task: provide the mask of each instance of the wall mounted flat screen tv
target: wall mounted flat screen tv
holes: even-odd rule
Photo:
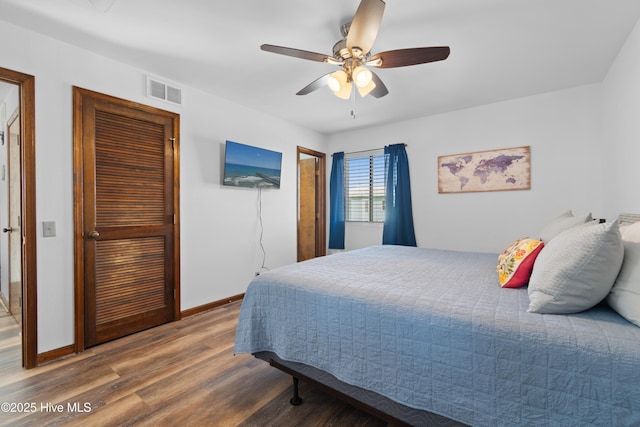
[[[281,165],[282,153],[264,149],[227,140],[225,148],[224,178],[223,185],[252,188],[280,189]]]

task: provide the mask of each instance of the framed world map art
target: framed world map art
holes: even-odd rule
[[[458,154],[438,156],[438,193],[482,192],[491,191],[524,190],[530,189],[530,146]]]

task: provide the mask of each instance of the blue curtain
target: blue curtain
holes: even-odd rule
[[[416,246],[416,242],[413,221],[409,169],[408,160],[404,144],[396,144],[384,147],[386,176],[385,217],[383,232],[383,244],[411,246]]]
[[[330,179],[330,218],[329,249],[344,249],[345,233],[344,178],[344,152],[333,153],[333,158]]]

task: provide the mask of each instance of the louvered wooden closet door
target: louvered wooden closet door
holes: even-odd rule
[[[173,122],[170,118],[101,100],[92,100],[83,104],[84,185],[85,343],[87,347],[174,320],[174,223]]]

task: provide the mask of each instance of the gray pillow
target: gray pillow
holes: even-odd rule
[[[607,302],[615,311],[628,320],[638,326],[640,326],[640,222],[635,223],[621,228],[622,239],[624,247],[624,260],[621,269],[611,292],[607,298]]]
[[[549,222],[542,230],[539,235],[540,239],[546,244],[555,236],[566,230],[593,220],[592,219],[591,213],[586,215],[574,216],[571,210],[569,210]]]
[[[597,304],[607,296],[613,285],[622,263],[625,254],[617,220],[613,222],[598,224],[592,222],[571,228],[557,235],[542,250],[536,260],[529,283],[528,293],[530,301],[528,312],[561,314],[574,313],[586,310]]]

